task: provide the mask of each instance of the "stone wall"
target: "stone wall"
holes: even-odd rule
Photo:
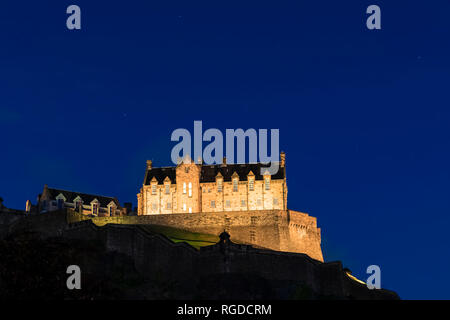
[[[162,235],[152,233],[135,225],[115,225],[109,224],[103,227],[98,227],[90,221],[83,221],[70,225],[63,233],[63,237],[95,241],[103,246],[109,251],[119,252],[132,258],[138,272],[147,276],[183,281],[187,279],[192,282],[205,276],[219,274],[250,274],[270,280],[283,281],[300,281],[322,296],[328,296],[336,298],[365,299],[399,299],[395,293],[387,290],[368,290],[366,286],[349,278],[344,271],[341,262],[322,263],[304,254],[280,252],[255,248],[247,245],[241,245],[230,242],[222,242],[197,250],[185,243],[174,243]]]
[[[225,230],[231,234],[235,242],[249,244],[263,248],[280,251],[304,253],[317,260],[324,261],[320,245],[321,241],[320,230],[317,226],[316,218],[303,213],[290,210],[258,210],[256,211],[241,211],[180,214],[167,214],[134,216],[100,217],[92,218],[93,222],[97,225],[115,224],[158,225],[167,226],[194,232],[216,235]],[[91,218],[70,214],[69,222],[74,222]]]

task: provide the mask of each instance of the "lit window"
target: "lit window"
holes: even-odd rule
[[[156,184],[153,184],[152,187],[152,194],[155,195],[156,193]]]
[[[226,200],[226,207],[231,207],[231,203],[230,200]]]
[[[215,208],[215,201],[213,201],[215,200],[211,201],[211,208]]]
[[[270,190],[270,178],[265,178],[265,190]]]
[[[223,181],[222,180],[218,180],[218,192],[222,192],[223,186]]]
[[[186,183],[183,183],[183,194],[186,194]]]
[[[189,211],[187,212],[192,213],[192,209],[193,208],[189,207]]]
[[[237,192],[238,190],[238,181],[237,179],[233,179],[233,192]]]
[[[183,204],[183,211],[186,211],[186,204]]]
[[[92,213],[93,215],[97,215],[98,213],[98,203],[93,203],[92,206]]]
[[[192,184],[193,183],[189,182],[189,191],[188,196],[191,197],[192,197]]]
[[[254,191],[254,179],[249,179],[249,189],[250,191]]]
[[[171,185],[167,184],[165,186],[165,194],[170,194],[170,186]]]

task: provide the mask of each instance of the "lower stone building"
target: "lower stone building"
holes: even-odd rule
[[[119,216],[127,214],[127,208],[121,207],[119,201],[114,197],[95,195],[58,189],[50,188],[45,184],[42,194],[38,196],[37,212],[39,213],[55,211],[65,208],[69,208],[86,215],[101,216]],[[31,210],[30,202],[28,200],[26,205],[27,211]]]

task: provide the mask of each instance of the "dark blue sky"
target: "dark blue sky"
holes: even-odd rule
[[[322,232],[324,256],[327,261],[340,260],[360,278],[366,279],[365,271],[368,265],[377,264],[381,267],[383,287],[397,291],[402,298],[450,298],[449,288],[450,164],[449,122],[450,30],[448,1],[248,1],[40,1],[2,3],[0,14],[0,133],[1,137],[0,176],[0,194],[8,207],[23,208],[27,199],[35,199],[45,185],[84,192],[117,196],[121,202],[134,201],[142,183],[146,159],[153,159],[155,166],[170,165],[171,133],[176,128],[193,129],[193,120],[202,120],[204,128],[280,128],[280,146],[286,153],[290,208],[315,215]],[[365,27],[366,7],[377,3],[382,9],[382,30],[370,31]],[[78,4],[82,11],[82,31],[66,30],[66,6]]]

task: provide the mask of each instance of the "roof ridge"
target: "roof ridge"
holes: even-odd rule
[[[52,190],[65,192],[69,192],[77,194],[81,194],[88,195],[96,197],[101,197],[105,198],[118,199],[115,197],[105,196],[97,194],[83,193],[85,192],[72,191],[63,189],[49,188],[47,189]]]

